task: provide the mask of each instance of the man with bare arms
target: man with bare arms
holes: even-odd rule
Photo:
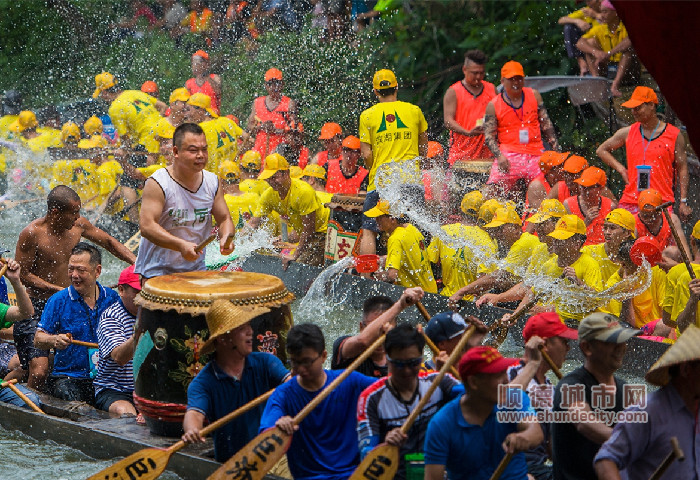
[[[135,256],[123,245],[80,215],[81,202],[77,193],[65,185],[59,185],[50,192],[47,199],[48,207],[46,216],[35,220],[22,230],[17,243],[15,256],[22,269],[22,282],[26,285],[35,313],[32,317],[15,323],[14,330],[14,338],[22,368],[30,373],[27,385],[32,388],[41,388],[48,374],[48,351],[36,349],[34,345],[35,332],[46,302],[53,294],[66,288],[71,283],[68,272],[68,261],[72,250],[83,237],[104,248],[120,260],[131,264],[135,263]]]

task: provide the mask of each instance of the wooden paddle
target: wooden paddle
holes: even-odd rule
[[[139,451],[88,478],[88,480],[121,479],[137,478],[141,480],[152,480],[157,478],[165,469],[172,455],[188,444],[181,440],[166,449],[148,448]],[[273,394],[274,388],[223,417],[211,423],[200,431],[200,436],[205,436],[229,422],[265,402]]]
[[[93,342],[87,342],[73,339],[71,333],[66,333],[67,337],[68,336],[71,341],[71,343],[79,346],[83,346],[91,348],[99,348],[98,344]]]
[[[132,253],[135,252],[138,247],[140,243],[141,237],[141,231],[139,230],[130,238],[124,243],[125,247],[131,251]]]
[[[38,201],[37,197],[32,199],[18,200],[13,201],[11,200],[7,200],[0,202],[0,212],[1,210],[10,209],[16,207],[16,206],[25,204],[30,203],[36,202]]]
[[[690,262],[689,256],[684,247],[679,235],[667,209],[668,207],[673,205],[673,202],[666,202],[656,207],[655,206],[655,210],[662,212],[669,226],[677,246],[678,247],[691,279],[695,279],[696,277],[694,271]]]
[[[433,341],[427,335],[420,324],[420,329],[423,336],[429,348],[430,348],[434,355],[438,355],[440,351]],[[427,322],[429,322],[431,318],[430,314],[422,303],[423,302],[417,302],[416,305],[417,308]],[[452,367],[451,372],[455,377],[459,379],[459,375],[456,368]]]
[[[513,454],[507,452],[503,458],[494,472],[490,478],[490,480],[498,480],[510,462],[512,458]]]
[[[649,478],[649,480],[656,480],[660,479],[671,464],[676,460],[680,461],[684,461],[685,459],[684,453],[680,447],[677,437],[672,437],[670,440],[672,450],[653,474]]]
[[[490,331],[495,331],[495,334],[492,334],[492,346],[495,348],[499,348],[507,336],[509,326],[505,326],[495,322],[490,329]],[[512,323],[517,320],[534,306],[538,302],[539,298],[535,296],[526,304],[521,308],[516,309],[510,317],[509,322]]]
[[[33,410],[38,413],[45,414],[45,412],[38,407],[35,403],[16,387],[17,379],[13,379],[6,381],[0,380],[0,388],[8,387],[23,401]]]
[[[558,378],[558,379],[562,379],[563,375],[559,368],[555,365],[553,361],[549,355],[544,349],[544,345],[541,345],[538,347],[542,356],[547,363]]]
[[[371,450],[349,478],[349,480],[392,480],[396,473],[400,460],[400,446],[383,443]],[[407,434],[415,421],[418,417],[449,369],[458,361],[469,339],[477,328],[472,325],[462,337],[447,361],[440,370],[427,391],[401,427],[401,432]]]
[[[292,436],[288,435],[279,428],[275,426],[264,431],[250,442],[210,476],[207,480],[262,480],[266,474],[284,455],[292,441]],[[293,418],[294,425],[298,425],[343,381],[371,355],[384,342],[385,333],[378,338],[337,377]],[[103,476],[98,480],[104,480]]]

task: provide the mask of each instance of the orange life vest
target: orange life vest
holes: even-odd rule
[[[326,191],[330,193],[351,194],[357,194],[363,181],[368,176],[368,171],[363,167],[359,166],[355,174],[351,178],[346,178],[340,167],[340,161],[337,159],[333,159],[328,162],[328,171],[327,176]]]
[[[587,226],[587,238],[584,245],[592,245],[602,243],[605,241],[603,234],[603,226],[606,216],[612,209],[612,200],[601,195],[600,207],[598,216]],[[585,217],[580,208],[577,196],[572,196],[564,200],[564,204],[569,210],[573,214],[585,221]]]
[[[317,156],[318,164],[319,166],[323,166],[330,161],[334,161],[335,160],[339,161],[342,157],[342,155],[332,159],[329,159],[329,152],[326,150],[318,153]]]
[[[524,87],[522,94],[522,106],[517,109],[506,103],[504,91],[494,99],[494,104],[497,121],[497,131],[499,147],[502,152],[508,152],[535,155],[541,154],[544,148],[541,135],[537,100],[532,89]],[[528,143],[520,143],[520,130],[527,130]]]
[[[482,93],[474,95],[469,92],[460,80],[449,87],[456,93],[457,101],[455,115],[455,121],[466,130],[471,130],[476,127],[476,122],[484,117],[487,105],[496,95],[495,86],[491,83],[484,81]],[[450,131],[450,144],[448,161],[451,166],[458,160],[462,161],[486,159],[493,159],[493,154],[485,144],[484,135],[472,136],[466,136]]]
[[[190,33],[200,33],[205,32],[208,28],[210,19],[212,15],[212,11],[205,7],[202,12],[201,16],[198,16],[196,11],[191,11],[189,20],[190,28]]]
[[[637,234],[638,238],[644,236],[650,236],[656,239],[662,249],[668,246],[676,244],[672,236],[671,229],[664,215],[662,218],[662,225],[660,231],[655,236],[639,218],[636,213],[635,218]]]
[[[211,107],[216,113],[218,116],[220,113],[220,99],[218,96],[209,80],[205,80],[205,81],[201,86],[197,84],[195,78],[191,78],[185,82],[185,86],[191,95],[197,93],[202,93],[210,97],[211,101]],[[209,77],[214,78],[215,74],[210,74]]]
[[[265,103],[266,97],[259,97],[254,100],[254,111],[258,121],[261,122],[272,121],[275,128],[281,130],[285,130],[289,128],[290,122],[288,118],[291,99],[289,97],[283,96],[275,109],[271,111],[267,107]],[[262,155],[263,159],[273,151],[284,140],[284,136],[280,134],[269,134],[269,141],[267,132],[261,131],[256,136],[254,149]]]

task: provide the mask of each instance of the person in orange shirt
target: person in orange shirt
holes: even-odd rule
[[[189,79],[185,82],[185,86],[191,95],[198,93],[203,93],[211,98],[211,107],[217,115],[220,115],[222,88],[221,79],[219,75],[210,73],[210,62],[208,53],[202,50],[198,50],[192,55],[191,64],[193,77]]]
[[[253,149],[259,152],[263,158],[275,151],[276,146],[284,141],[284,133],[298,124],[297,115],[297,102],[282,94],[284,86],[282,72],[276,68],[271,68],[264,74],[265,87],[269,95],[258,97],[254,100],[252,110],[247,122],[250,134],[255,137],[255,143]]]
[[[678,212],[681,220],[687,222],[693,210],[687,203],[688,187],[688,171],[685,141],[678,128],[663,121],[656,114],[656,108],[659,102],[656,93],[648,87],[638,86],[634,91],[630,99],[621,105],[631,109],[636,122],[628,127],[621,128],[611,137],[600,145],[596,152],[603,162],[618,172],[626,185],[620,200],[620,207],[629,210],[632,214],[637,213],[639,192],[648,188],[652,188],[660,192],[664,202],[675,201],[674,190],[677,185],[680,191],[680,201]],[[611,152],[623,146],[626,151],[626,166],[621,164]]]
[[[330,193],[351,194],[366,193],[368,182],[368,171],[359,164],[361,143],[358,137],[352,136],[347,136],[342,143],[342,158],[330,160],[327,165],[327,176],[326,191]]]
[[[578,196],[572,196],[566,199],[563,203],[568,213],[576,215],[583,220],[586,225],[586,240],[584,245],[592,245],[604,242],[603,227],[606,217],[610,211],[616,207],[616,203],[601,194],[608,180],[604,171],[596,167],[588,167],[575,182],[582,187]]]
[[[450,86],[444,95],[443,106],[443,114],[445,127],[450,131],[450,147],[447,161],[451,166],[457,161],[482,160],[493,160],[493,154],[486,145],[484,139],[484,117],[487,105],[496,95],[495,87],[491,82],[484,81],[486,56],[481,50],[471,50],[466,52],[462,70],[464,78]]]
[[[507,61],[501,69],[501,81],[504,87],[502,93],[494,98],[486,107],[484,128],[485,142],[495,157],[487,184],[490,196],[496,193],[506,194],[517,198],[519,193],[523,196],[528,185],[539,173],[539,158],[544,150],[543,139],[546,140],[552,150],[559,151],[559,147],[552,122],[549,118],[540,93],[536,90],[523,86],[525,74],[521,64],[514,61]]]
[[[285,131],[283,135],[284,140],[275,147],[274,152],[280,154],[287,159],[290,166],[297,166],[303,170],[310,162],[311,157],[309,149],[304,144],[304,126],[301,122],[297,122]]]
[[[342,128],[339,124],[332,122],[328,122],[323,125],[319,138],[323,144],[324,150],[317,153],[313,158],[311,163],[321,166],[325,166],[330,160],[340,160],[342,153]]]
[[[671,227],[662,211],[655,209],[663,203],[662,195],[657,191],[653,189],[645,189],[639,195],[638,204],[639,212],[634,215],[636,223],[637,232],[640,237],[645,236],[652,236],[664,250],[664,255],[673,258],[678,256],[676,244],[671,232]],[[679,217],[673,213],[669,212],[673,225],[678,233],[681,240],[682,245],[686,252],[689,252],[689,246],[685,237]]]
[[[208,8],[206,6],[202,0],[190,0],[190,13],[182,20],[181,25],[186,28],[189,33],[198,34],[207,34],[211,33],[213,25],[213,12]]]

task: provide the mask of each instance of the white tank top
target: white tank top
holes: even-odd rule
[[[212,228],[212,217],[211,212],[219,184],[218,177],[209,171],[203,170],[203,179],[197,191],[193,192],[187,189],[174,180],[165,167],[156,171],[150,178],[159,185],[165,195],[165,205],[158,221],[161,226],[174,236],[193,243],[200,243],[208,237]],[[204,255],[200,255],[194,262],[186,261],[178,251],[160,247],[143,237],[140,242],[138,255],[135,265],[135,272],[147,278],[179,272],[196,271],[206,270]]]

